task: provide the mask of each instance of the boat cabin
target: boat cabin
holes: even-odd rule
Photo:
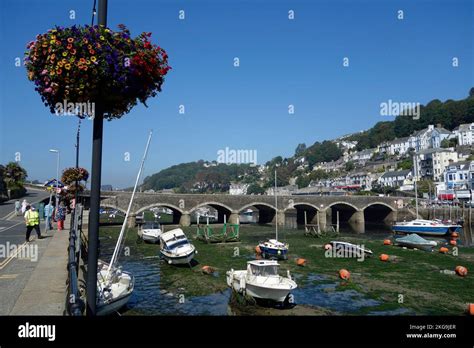
[[[278,268],[279,264],[276,261],[272,260],[257,260],[255,261],[250,261],[248,262],[247,271],[254,276],[260,276],[264,277],[273,276],[278,276]]]
[[[140,227],[144,230],[155,230],[160,229],[160,224],[157,222],[146,222]]]
[[[180,229],[175,229],[164,233],[160,236],[161,241],[164,248],[170,250],[168,249],[173,249],[185,244],[189,244],[189,243],[186,236],[182,230]]]

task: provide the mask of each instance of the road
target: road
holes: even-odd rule
[[[17,299],[30,277],[51,239],[52,232],[43,233],[47,238],[38,241],[34,231],[32,234],[32,242],[28,244],[25,243],[25,232],[26,230],[23,217],[14,215],[14,204],[16,200],[11,200],[0,204],[0,315],[8,315],[14,306]],[[26,199],[30,203],[35,203],[43,200],[50,196],[47,192],[39,190],[28,189],[27,195],[20,200]],[[44,221],[41,225],[42,232],[44,230]]]

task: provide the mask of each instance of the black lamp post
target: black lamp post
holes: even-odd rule
[[[103,108],[99,100],[94,110],[96,110],[93,121],[93,142],[92,155],[91,178],[89,227],[88,234],[88,251],[87,284],[87,315],[92,316],[96,315],[97,285],[98,249],[99,240],[98,236],[99,232],[99,220],[100,198],[102,152],[103,127]],[[99,0],[98,13],[98,24],[105,27],[107,24],[107,0]]]

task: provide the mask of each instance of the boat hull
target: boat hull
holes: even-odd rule
[[[257,299],[268,300],[278,302],[284,302],[292,290],[296,289],[297,285],[291,280],[285,278],[281,278],[282,280],[279,285],[270,287],[253,283],[253,281],[246,278],[247,272],[243,270],[241,271],[233,271],[227,272],[227,282],[228,286],[238,293],[247,295]]]
[[[159,243],[159,236],[150,235],[146,234],[142,234],[142,236],[141,237],[144,242],[156,244],[157,243]]]
[[[113,300],[106,304],[101,304],[97,306],[96,315],[101,316],[109,315],[118,311],[127,304],[132,294],[132,292],[129,293],[114,300]]]
[[[442,236],[446,235],[450,233],[459,231],[459,227],[455,226],[452,227],[448,226],[413,226],[397,225],[393,225],[392,230],[396,233],[403,233],[408,234],[415,233],[421,235]]]
[[[258,245],[264,258],[273,258],[285,260],[288,258],[288,249],[282,248],[275,248],[267,247],[262,245]]]
[[[166,252],[162,250],[160,253],[161,257],[167,261],[167,263],[176,265],[189,264],[191,262],[195,255],[195,251],[194,250],[190,253],[183,255],[174,255]]]

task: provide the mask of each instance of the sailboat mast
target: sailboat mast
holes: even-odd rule
[[[418,171],[418,167],[416,151],[415,150],[414,157],[414,169],[415,173],[414,184],[415,196],[416,214],[416,219],[418,219],[418,198],[417,187]]]
[[[278,242],[278,217],[277,198],[277,172],[275,168],[275,183],[274,187],[275,205],[275,229],[276,239]]]
[[[120,246],[122,242],[128,217],[130,213],[131,207],[133,203],[134,198],[138,184],[148,151],[150,142],[152,137],[152,131],[150,131],[148,139],[143,157],[141,163],[136,179],[134,187],[131,198],[129,203],[124,221],[122,225],[118,240],[107,271],[106,279],[107,279],[113,266],[117,259]]]

